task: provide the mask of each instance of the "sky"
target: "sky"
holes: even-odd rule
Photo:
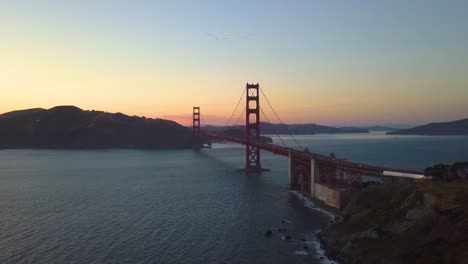
[[[50,108],[57,105],[75,105],[83,109],[125,113],[131,115],[172,119],[185,124],[190,123],[192,106],[200,106],[204,123],[224,124],[232,113],[247,82],[259,83],[284,123],[317,123],[327,125],[418,124],[468,118],[468,1],[399,1],[355,1],[313,0],[269,1],[118,1],[48,1],[0,0],[0,113],[35,107]],[[234,116],[241,115],[242,105]],[[266,106],[265,99],[259,103]]]

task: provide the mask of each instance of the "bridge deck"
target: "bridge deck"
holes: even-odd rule
[[[408,170],[375,166],[347,161],[338,160],[331,157],[319,154],[300,151],[290,148],[268,143],[264,143],[250,140],[249,145],[256,147],[262,150],[268,151],[276,155],[280,155],[288,157],[291,154],[296,159],[309,162],[312,158],[324,164],[329,164],[339,168],[349,169],[363,172],[371,175],[388,176],[407,175],[399,177],[407,177],[412,175],[416,178],[420,178],[424,173],[417,171]],[[223,134],[211,133],[206,133],[205,135],[210,138],[237,143],[242,145],[246,145],[247,141],[246,139],[231,136]]]

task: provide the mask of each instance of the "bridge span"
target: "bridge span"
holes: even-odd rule
[[[362,187],[370,181],[376,181],[382,183],[393,182],[401,179],[420,180],[427,178],[422,172],[402,169],[382,167],[340,160],[334,157],[297,149],[290,147],[262,141],[260,135],[260,85],[256,84],[247,84],[244,92],[246,96],[245,119],[245,134],[241,136],[235,136],[220,132],[213,132],[203,131],[200,126],[200,107],[193,107],[193,148],[201,148],[203,141],[212,140],[233,142],[246,146],[244,172],[261,172],[266,170],[261,165],[260,150],[287,157],[289,159],[288,180],[290,188],[317,199],[322,200],[330,206],[339,207],[343,206],[347,190]]]

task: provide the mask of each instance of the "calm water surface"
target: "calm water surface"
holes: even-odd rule
[[[338,158],[345,158],[351,161],[361,162],[381,166],[419,170],[423,171],[427,167],[431,166],[437,163],[444,163],[451,164],[457,161],[468,161],[468,136],[407,136],[385,135],[385,132],[373,132],[369,134],[349,134],[327,135],[301,136],[296,136],[298,143],[310,149],[310,151],[324,154],[335,153]]]
[[[0,263],[322,263],[327,262],[315,248],[314,233],[330,220],[326,214],[304,206],[304,202],[287,190],[287,159],[265,153],[262,157],[263,166],[273,170],[267,173],[248,175],[237,173],[236,169],[243,167],[243,149],[233,144],[219,144],[216,148],[199,151],[183,150],[150,151],[134,150],[65,151],[45,150],[0,150]],[[437,162],[451,162],[468,158],[468,137],[398,137],[373,134],[369,135],[320,135],[299,137],[299,142],[313,151],[324,153],[334,152],[338,157],[380,165],[419,169]],[[264,236],[265,229],[286,227],[293,240],[283,240],[277,231],[270,239]],[[304,250],[301,238],[306,238],[309,249]]]

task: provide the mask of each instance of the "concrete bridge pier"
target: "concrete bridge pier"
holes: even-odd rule
[[[319,171],[318,168],[318,161],[314,159],[315,158],[310,159],[310,167],[308,162],[300,161],[296,160],[293,154],[289,152],[288,163],[288,178],[289,188],[301,191],[301,192],[308,193],[311,197],[315,198],[315,179],[318,178]]]
[[[294,188],[296,179],[295,174],[296,162],[293,157],[291,152],[289,153],[288,162],[289,166],[288,167],[288,180],[289,188]]]
[[[319,174],[318,167],[318,161],[314,160],[316,159],[311,159],[310,162],[311,165],[310,170],[310,194],[312,198],[315,198],[315,181],[316,175],[318,178],[318,172]]]
[[[319,161],[314,158],[310,158],[310,165],[304,166],[305,162],[301,160],[296,160],[293,155],[289,152],[288,180],[290,189],[299,191],[302,193],[319,200],[332,207],[339,208],[346,202],[346,194],[341,191],[327,185],[319,182],[320,176]]]

